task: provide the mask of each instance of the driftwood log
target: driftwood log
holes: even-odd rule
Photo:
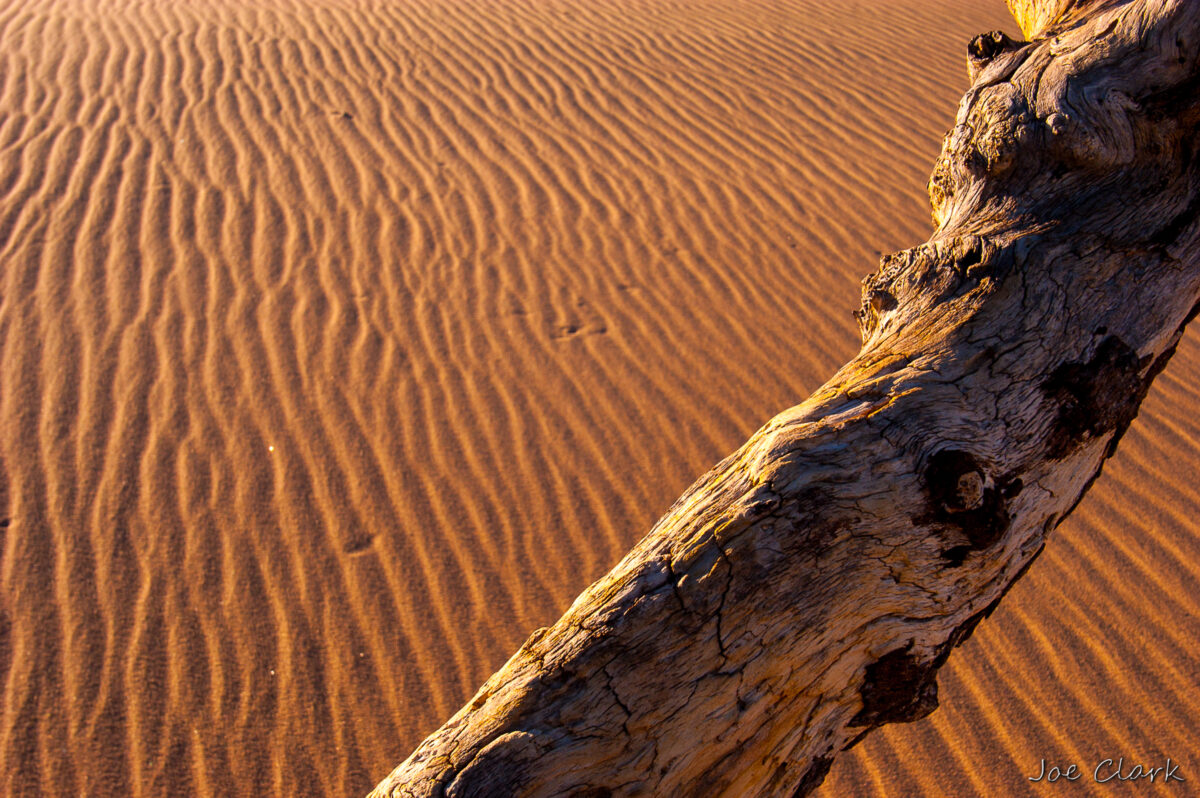
[[[937,706],[936,671],[1028,567],[1098,475],[1196,310],[1200,291],[1200,141],[1200,2],[1190,0],[1008,0],[1028,43],[992,32],[968,46],[972,79],[928,184],[936,230],[927,243],[886,257],[863,285],[862,352],[805,402],[780,414],[690,488],[614,570],[589,587],[552,627],[537,630],[469,702],[376,788],[375,796],[800,796],[820,785],[834,757],[879,725],[922,718]]]

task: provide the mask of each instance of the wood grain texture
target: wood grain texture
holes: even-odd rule
[[[1092,4],[1052,38],[973,52],[975,76],[929,182],[936,231],[926,244],[889,256],[863,286],[861,353],[804,403],[777,416],[694,485],[613,570],[586,590],[554,626],[536,631],[478,694],[375,789],[379,796],[803,795],[819,784],[835,755],[881,724],[922,718],[936,707],[936,671],[1030,564],[1099,474],[1197,309],[1200,166],[1195,162],[1200,9],[1188,2],[1137,1]]]

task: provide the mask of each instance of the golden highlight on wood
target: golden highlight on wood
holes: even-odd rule
[[[1026,38],[1030,40],[1043,37],[1047,31],[1057,26],[1067,25],[1082,19],[1086,14],[1105,6],[1120,3],[1122,0],[1006,0],[1008,6]]]

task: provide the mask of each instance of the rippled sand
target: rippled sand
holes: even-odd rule
[[[924,241],[930,228],[923,186],[966,79],[963,47],[972,34],[1010,24],[999,0],[695,0],[405,0],[401,2],[141,2],[0,0],[0,663],[3,681],[0,793],[11,795],[361,795],[458,707],[535,627],[553,621],[584,586],[608,569],[688,484],[776,412],[800,400],[857,350],[858,283],[882,253]],[[1020,794],[1042,757],[1088,765],[1111,755],[1182,760],[1191,783],[1199,779],[1200,562],[1200,348],[1194,331],[1155,388],[1116,460],[1034,569],[942,672],[943,709],[923,723],[879,732],[836,764],[822,795]]]

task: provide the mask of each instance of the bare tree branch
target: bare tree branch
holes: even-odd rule
[[[1200,65],[1200,4],[1186,0],[1008,1],[1031,44],[988,34],[970,45],[973,86],[964,97],[928,184],[936,229],[927,244],[885,257],[863,286],[861,353],[806,401],[780,414],[688,490],[616,568],[587,589],[553,627],[538,630],[464,707],[377,787],[376,796],[780,796],[806,794],[821,782],[835,755],[879,725],[922,718],[937,706],[936,671],[1031,563],[1096,478],[1171,354],[1200,298],[1200,159],[1196,158]]]

